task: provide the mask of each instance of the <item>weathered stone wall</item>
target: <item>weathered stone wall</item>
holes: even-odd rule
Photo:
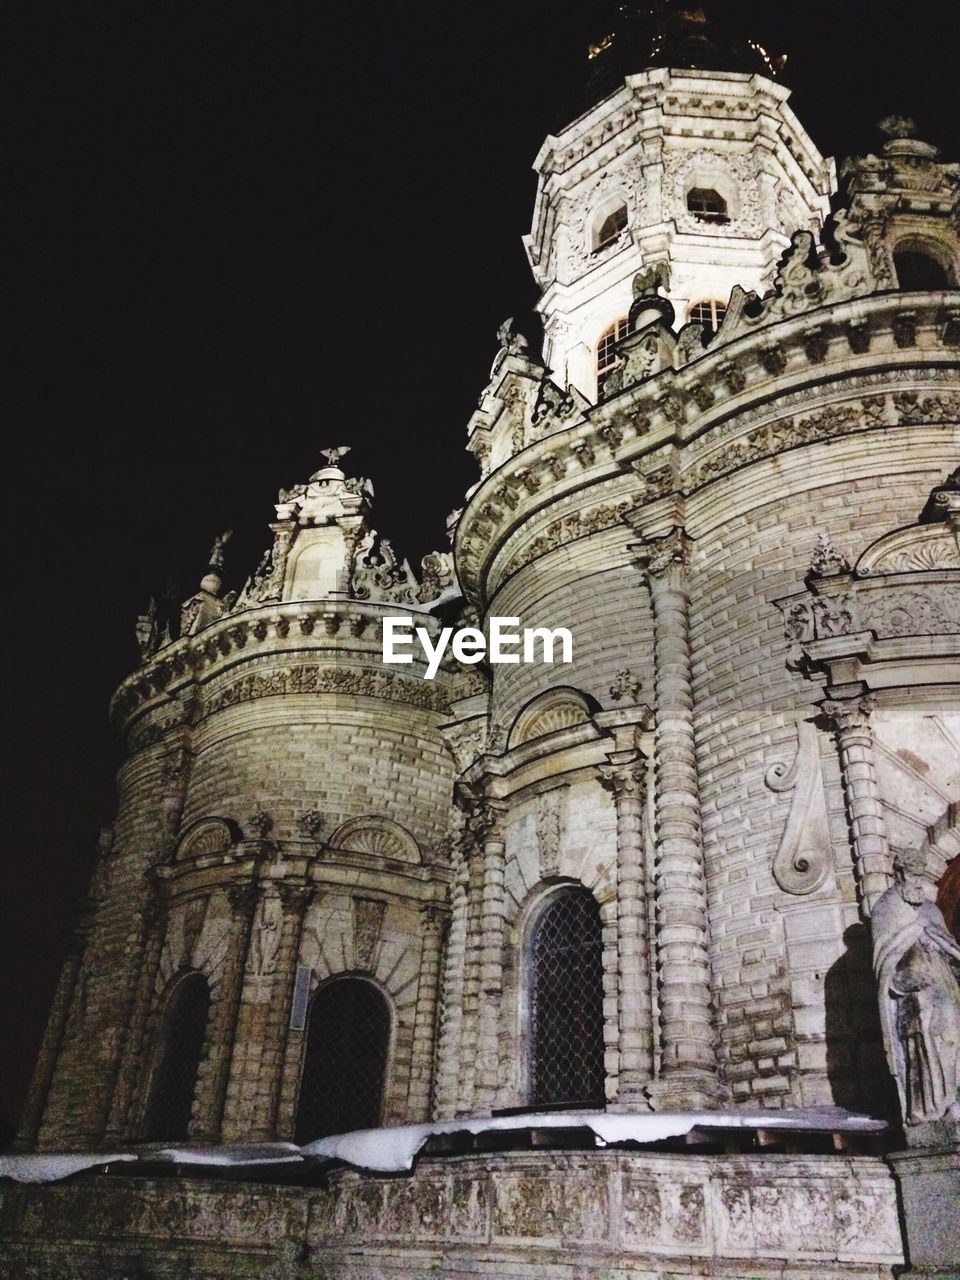
[[[819,709],[824,687],[788,670],[783,618],[773,601],[797,589],[809,568],[819,533],[826,531],[852,560],[885,531],[916,520],[932,487],[943,479],[943,448],[936,434],[886,430],[883,441],[813,446],[786,471],[768,463],[745,469],[699,496],[690,527],[696,538],[691,597],[697,749],[714,975],[724,1034],[725,1072],[737,1098],[806,1105],[832,1102],[877,1113],[889,1100],[866,931],[861,921],[834,734]],[[823,866],[812,866],[799,892],[787,893],[774,881],[773,868],[794,804],[805,805],[797,849]],[[794,764],[805,723],[818,725],[815,751],[802,769],[820,773],[779,794],[764,781],[772,766]],[[811,830],[820,812],[827,823],[828,845]],[[888,795],[890,806],[899,807],[903,797]]]
[[[511,1153],[421,1159],[413,1175],[385,1177],[339,1171],[324,1189],[98,1176],[59,1186],[3,1188],[0,1192],[0,1218],[6,1243],[0,1246],[0,1274],[24,1280],[116,1280],[133,1272],[147,1280],[222,1280],[253,1276],[275,1280],[408,1277],[543,1276],[558,1280],[649,1280],[666,1275],[682,1280],[711,1276],[739,1280],[890,1280],[902,1258],[894,1183],[880,1159],[774,1155],[729,1157],[596,1151]]]
[[[144,911],[150,894],[144,873],[149,865],[168,852],[172,826],[176,821],[176,812],[171,810],[171,792],[179,784],[164,771],[170,755],[158,746],[137,754],[122,766],[118,778],[118,805],[112,847],[104,853],[94,917],[74,988],[38,1137],[40,1147],[81,1147],[99,1141],[105,1128],[142,952]]]

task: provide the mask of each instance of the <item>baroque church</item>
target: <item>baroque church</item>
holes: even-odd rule
[[[110,711],[124,747],[115,824],[102,835],[87,911],[70,940],[15,1152],[0,1159],[0,1275],[25,1280],[76,1278],[541,1277],[553,1280],[883,1280],[960,1276],[960,176],[904,119],[887,119],[878,152],[847,161],[841,176],[809,139],[765,50],[720,36],[698,11],[668,10],[593,47],[594,105],[541,146],[528,258],[541,295],[542,355],[507,321],[466,437],[480,475],[448,522],[449,545],[412,570],[373,525],[372,486],[332,447],[307,480],[279,493],[265,556],[238,595],[224,590],[228,535],[217,537],[198,590],[175,614],[154,605],[136,624],[142,662],[118,687]],[[446,656],[432,680],[416,647],[408,664],[384,663],[383,623],[407,617],[428,633],[505,618],[573,634],[572,662],[467,664]]]

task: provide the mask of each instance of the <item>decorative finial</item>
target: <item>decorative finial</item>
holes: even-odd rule
[[[849,560],[835,548],[829,532],[819,534],[811,562],[809,571],[812,576],[821,577],[849,573],[851,568]]]
[[[881,120],[877,126],[880,132],[891,141],[909,138],[913,138],[917,132],[917,126],[913,119],[905,116],[891,115]]]
[[[216,537],[213,544],[209,555],[208,566],[213,569],[221,569],[224,565],[224,547],[233,535],[233,530],[228,530]]]
[[[327,459],[328,466],[335,467],[340,459],[350,452],[350,446],[340,447],[320,450],[321,456]]]

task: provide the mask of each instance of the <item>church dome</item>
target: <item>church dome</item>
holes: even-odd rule
[[[668,0],[655,0],[648,8],[622,7],[616,28],[588,48],[593,69],[586,87],[587,102],[593,104],[616,90],[627,76],[653,67],[752,73],[773,77],[783,68],[785,57],[772,57],[756,42],[733,33],[722,23],[708,17],[701,6],[672,3]]]

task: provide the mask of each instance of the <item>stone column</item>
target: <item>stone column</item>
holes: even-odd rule
[[[478,1029],[482,933],[482,855],[472,830],[467,845],[467,863],[466,948],[459,1060],[456,1065],[457,1076],[455,1114],[470,1113],[473,1107],[477,1073]]]
[[[160,901],[154,899],[144,908],[139,963],[139,976],[132,1007],[128,1032],[113,1094],[105,1135],[106,1142],[117,1142],[137,1136],[139,1117],[143,1115],[146,1099],[137,1095],[138,1087],[144,1088],[149,1078],[148,1064],[145,1057],[148,1045],[147,1030],[156,1011],[154,1007],[157,979],[166,927],[166,912]]]
[[[645,794],[645,759],[637,752],[615,752],[610,754],[610,762],[599,767],[601,784],[615,796],[617,828],[617,915],[619,1062],[618,1104],[645,1110],[649,1107],[646,1091],[653,1075],[653,1025],[649,974],[650,962],[644,875],[643,817]]]
[[[500,1078],[499,1021],[503,984],[505,840],[502,821],[507,807],[501,802],[489,799],[484,803],[481,821],[483,828],[480,967],[476,1088],[474,1102],[474,1109],[485,1114],[496,1105]]]
[[[650,540],[639,548],[639,563],[645,572],[653,606],[656,719],[655,736],[656,830],[656,921],[662,1045],[661,1078],[652,1092],[659,1107],[673,1109],[714,1105],[724,1095],[719,1080],[712,1006],[705,879],[694,734],[687,582],[689,540],[682,529],[675,529],[665,537]]]
[[[869,695],[850,699],[824,701],[822,709],[832,722],[837,739],[846,809],[852,836],[856,875],[860,894],[862,915],[869,918],[874,902],[892,884],[892,864],[877,779],[870,717],[876,700]]]
[[[421,906],[421,934],[422,942],[419,980],[415,1007],[410,1080],[408,1091],[408,1122],[424,1122],[429,1119],[431,1086],[433,1069],[442,937],[444,920],[444,913],[432,903]]]
[[[454,877],[451,892],[452,913],[443,972],[443,1012],[437,1061],[437,1080],[435,1100],[435,1119],[442,1120],[453,1118],[456,1113],[459,1084],[465,989],[469,870],[466,837],[458,843],[454,857]]]
[[[302,884],[266,884],[254,921],[247,957],[222,1124],[222,1136],[229,1141],[271,1141],[275,1138],[277,1112],[295,971],[306,905],[313,887]]]
[[[259,890],[255,882],[233,885],[227,892],[231,909],[230,932],[207,1035],[209,1050],[204,1073],[203,1088],[196,1128],[196,1138],[215,1142],[220,1136],[233,1046],[235,1037],[244,970]]]

